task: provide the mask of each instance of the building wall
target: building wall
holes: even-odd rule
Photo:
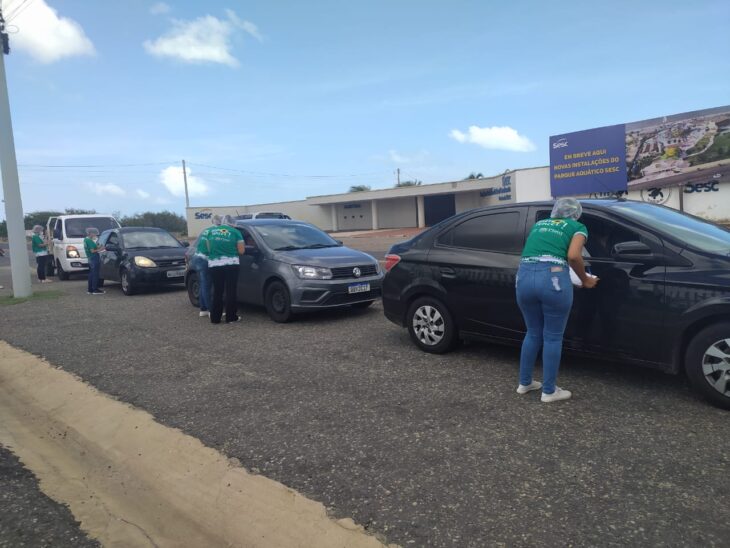
[[[339,231],[360,230],[368,230],[372,228],[372,217],[371,202],[369,201],[354,201],[343,204],[337,204],[337,222]],[[331,220],[330,222],[328,226],[331,226]]]
[[[308,222],[324,230],[331,230],[332,221],[331,216],[331,208],[327,206],[312,206],[305,200],[297,201],[243,206],[199,207],[191,207],[186,210],[189,237],[194,237],[202,230],[211,224],[210,216],[214,214],[227,215],[237,215],[267,211],[280,212],[288,215],[293,219]]]
[[[550,191],[550,172],[549,167],[543,167],[531,169],[514,171],[513,176],[515,177],[514,190],[514,197],[516,202],[521,203],[546,200],[552,199]]]
[[[416,197],[407,197],[392,199],[378,200],[377,204],[379,228],[394,228],[417,227],[417,212]]]
[[[455,193],[455,209],[457,214],[466,211],[483,206],[482,205],[482,198],[479,191],[471,191],[467,192]]]

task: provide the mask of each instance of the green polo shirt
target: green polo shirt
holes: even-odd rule
[[[85,255],[89,258],[93,255],[95,250],[99,247],[97,243],[92,238],[86,237],[83,242],[84,244]]]
[[[532,228],[522,253],[522,259],[529,260],[554,259],[563,263],[567,261],[568,250],[573,237],[577,234],[582,234],[587,240],[588,236],[587,228],[581,223],[572,219],[559,219],[552,218],[539,221]]]
[[[32,251],[36,256],[41,256],[47,254],[47,248],[43,245],[44,243],[43,239],[37,234],[33,234],[31,239]]]
[[[208,227],[201,239],[205,239],[206,243],[206,249],[210,267],[239,264],[239,256],[237,248],[237,242],[244,240],[239,229],[226,225]]]

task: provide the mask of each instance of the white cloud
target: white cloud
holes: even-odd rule
[[[171,11],[171,7],[167,4],[163,2],[158,2],[149,7],[149,12],[153,15],[159,15],[168,13]]]
[[[95,55],[94,45],[86,35],[82,27],[75,21],[69,18],[59,16],[57,11],[49,6],[45,0],[36,0],[26,4],[21,11],[17,1],[10,5],[7,0],[3,0],[2,4],[6,15],[9,19],[9,23],[18,27],[18,32],[11,35],[11,47],[27,53],[42,63],[51,63],[66,57],[82,55]],[[18,9],[17,16],[13,14],[14,7]]]
[[[180,197],[185,196],[185,190],[182,166],[169,166],[160,172],[160,181],[173,196]],[[190,169],[186,167],[188,187],[188,192],[190,197],[206,195],[210,190],[208,184],[201,178],[191,175]]]
[[[85,184],[86,188],[95,194],[102,196],[126,196],[126,191],[117,185],[110,183],[93,183],[89,182]]]
[[[535,145],[526,137],[521,135],[514,129],[508,126],[500,127],[496,126],[492,127],[483,127],[474,126],[469,126],[467,134],[455,129],[450,132],[449,136],[460,143],[473,143],[488,149],[503,150],[521,152],[527,152],[535,150]]]
[[[145,50],[150,54],[159,57],[169,57],[189,63],[217,63],[237,67],[239,63],[232,53],[232,39],[238,27],[260,41],[262,38],[255,24],[242,20],[232,10],[226,10],[227,18],[223,20],[208,14],[191,21],[174,20],[172,29],[154,41],[147,40],[143,43]]]
[[[139,189],[138,188],[135,192],[138,197],[144,199],[149,199],[151,195],[149,192]]]
[[[395,163],[400,164],[415,163],[423,161],[429,154],[425,151],[421,151],[413,155],[406,155],[398,152],[397,150],[392,149],[388,151],[388,156],[390,160]]]

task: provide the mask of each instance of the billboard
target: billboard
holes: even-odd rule
[[[682,185],[694,185],[730,177],[730,106],[725,106],[613,126],[582,131],[550,137],[551,192],[553,196],[575,195],[668,187]]]

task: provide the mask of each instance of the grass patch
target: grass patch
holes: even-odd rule
[[[64,295],[64,292],[57,290],[51,290],[49,291],[44,291],[36,292],[30,297],[17,298],[10,296],[4,296],[0,297],[0,306],[10,306],[20,304],[31,301],[48,300],[58,298]]]

